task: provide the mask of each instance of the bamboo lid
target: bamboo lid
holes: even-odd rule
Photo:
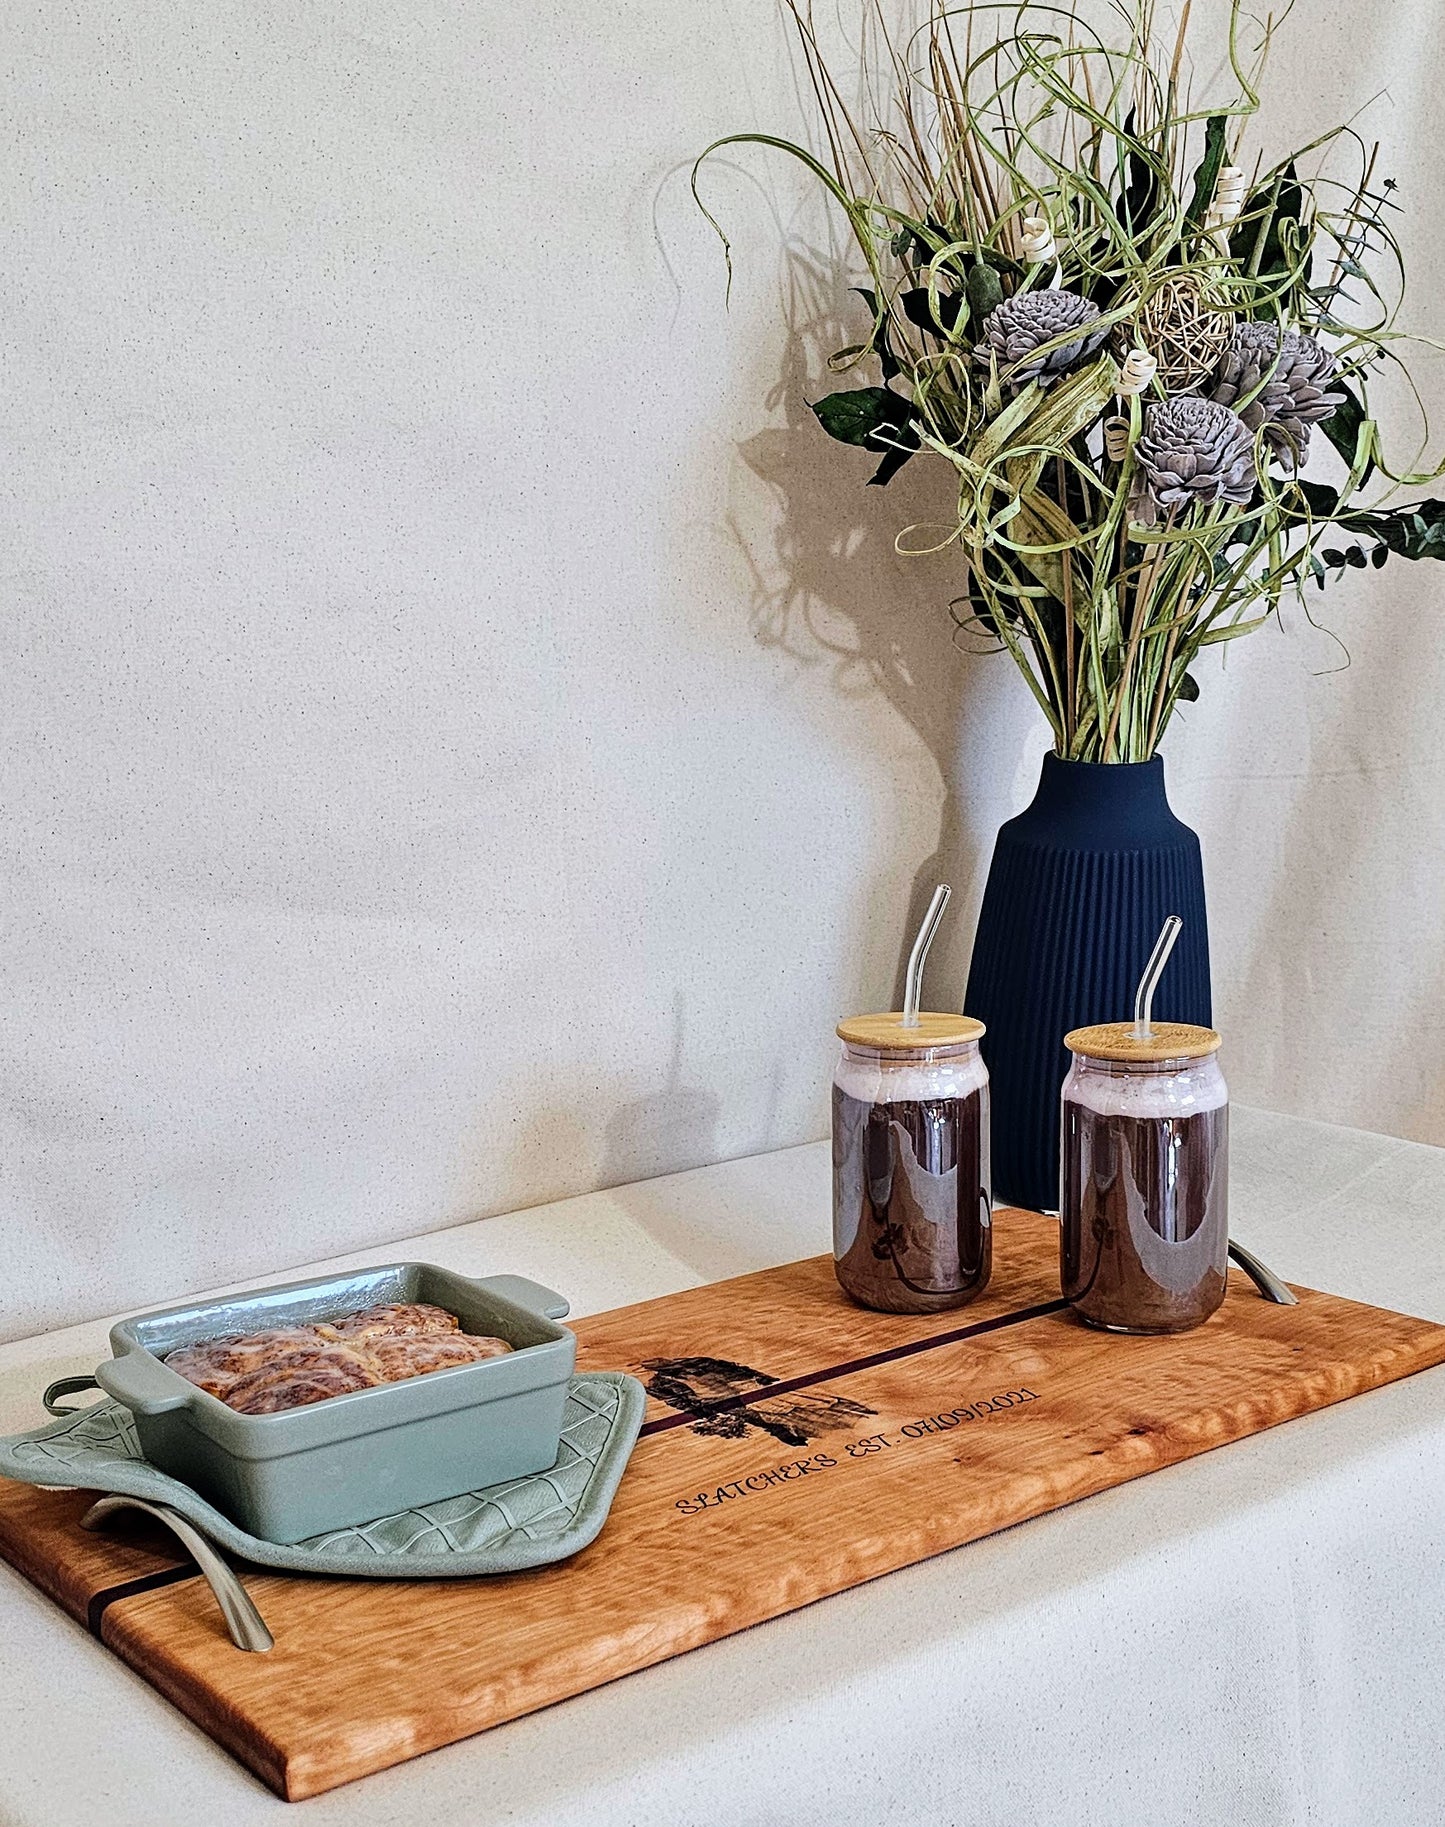
[[[922,1050],[979,1041],[985,1032],[984,1024],[966,1015],[934,1012],[920,1012],[915,1026],[904,1027],[901,1012],[855,1016],[837,1024],[836,1034],[846,1043],[878,1050]]]
[[[1203,1058],[1216,1052],[1221,1047],[1221,1036],[1214,1029],[1182,1023],[1154,1022],[1147,1040],[1136,1036],[1133,1021],[1082,1027],[1065,1035],[1064,1045],[1073,1052],[1092,1059],[1128,1063],[1155,1063],[1167,1060]]]

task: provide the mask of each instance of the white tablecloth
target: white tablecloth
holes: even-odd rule
[[[1445,1370],[1427,1373],[962,1549],[290,1810],[23,1581],[0,1568],[0,1827],[257,1827],[291,1817],[311,1827],[662,1827],[674,1823],[955,1827],[1438,1827],[1445,1818]],[[564,1289],[582,1314],[819,1251],[827,1238],[828,1150],[817,1144],[458,1228],[406,1248],[475,1274],[512,1269]],[[1239,1110],[1234,1116],[1233,1230],[1285,1277],[1445,1321],[1445,1150]],[[93,1365],[104,1352],[104,1321],[0,1349],[0,1430],[39,1423],[38,1391],[50,1377]],[[386,1261],[395,1248],[345,1260]]]

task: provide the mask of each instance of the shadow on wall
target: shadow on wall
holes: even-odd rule
[[[670,1053],[665,1080],[645,1096],[627,1097],[636,1080],[604,1075],[593,1085],[551,1097],[529,1085],[521,1119],[508,1131],[499,1131],[489,1118],[476,1124],[458,1154],[444,1224],[461,1224],[483,1216],[476,1188],[500,1184],[503,1195],[487,1209],[507,1210],[521,1201],[514,1189],[531,1190],[530,1203],[550,1203],[716,1162],[727,1154],[719,1133],[724,1101],[711,1091],[687,1082],[687,995],[681,987],[674,991]],[[593,1109],[612,1111],[601,1129],[588,1119]]]
[[[742,442],[739,451],[751,471],[778,493],[781,508],[772,563],[764,571],[739,528],[733,528],[753,578],[751,620],[756,639],[806,665],[828,664],[843,716],[849,703],[879,691],[917,733],[937,765],[945,794],[937,845],[914,874],[906,907],[877,910],[896,924],[900,937],[893,1006],[900,1006],[909,945],[938,881],[951,881],[958,895],[929,970],[935,1002],[958,1006],[976,912],[998,822],[1024,802],[1013,803],[1022,732],[1032,709],[1005,656],[988,650],[980,637],[959,627],[951,606],[962,588],[962,565],[953,546],[921,556],[900,556],[894,540],[907,527],[910,546],[927,549],[946,539],[952,527],[952,485],[946,465],[925,455],[906,465],[886,488],[866,486],[878,458],[829,440],[809,404],[836,389],[877,384],[876,363],[828,375],[825,357],[867,333],[867,309],[860,298],[840,316],[840,261],[793,247],[787,258],[784,280],[783,366],[766,404],[787,420]]]
[[[669,1067],[665,1083],[647,1096],[619,1104],[605,1126],[604,1149],[595,1184],[606,1189],[687,1167],[714,1162],[721,1156],[718,1132],[723,1102],[717,1094],[683,1082],[686,1047],[686,996],[680,988],[674,992]]]

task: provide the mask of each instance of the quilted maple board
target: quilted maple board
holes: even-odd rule
[[[0,1553],[280,1794],[298,1800],[441,1746],[1030,1517],[1445,1361],[1445,1327],[1302,1289],[1297,1307],[1270,1306],[1234,1271],[1224,1308],[1200,1330],[1171,1338],[1117,1338],[1083,1328],[1058,1301],[1057,1226],[1030,1213],[998,1213],[993,1284],[971,1307],[921,1319],[865,1313],[840,1296],[828,1257],[781,1267],[579,1321],[579,1369],[627,1369],[650,1387],[649,1416],[605,1528],[589,1549],[560,1565],[483,1580],[377,1582],[243,1571],[246,1584],[277,1639],[271,1654],[245,1654],[232,1647],[205,1581],[158,1535],[89,1535],[77,1526],[88,1496],[0,1482]]]

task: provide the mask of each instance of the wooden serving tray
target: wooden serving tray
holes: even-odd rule
[[[592,1546],[562,1565],[489,1580],[385,1583],[247,1572],[246,1584],[278,1639],[270,1655],[236,1651],[196,1570],[156,1536],[95,1537],[77,1527],[88,1497],[0,1481],[0,1553],[280,1794],[298,1800],[420,1754],[1022,1520],[1444,1361],[1445,1327],[1302,1289],[1295,1308],[1268,1305],[1235,1273],[1222,1311],[1195,1333],[1143,1340],[1088,1331],[1058,1301],[1057,1225],[1030,1213],[997,1213],[994,1283],[971,1307],[919,1320],[864,1312],[843,1300],[825,1256],[581,1320],[579,1369],[628,1369],[652,1386],[648,1420],[604,1531]]]

